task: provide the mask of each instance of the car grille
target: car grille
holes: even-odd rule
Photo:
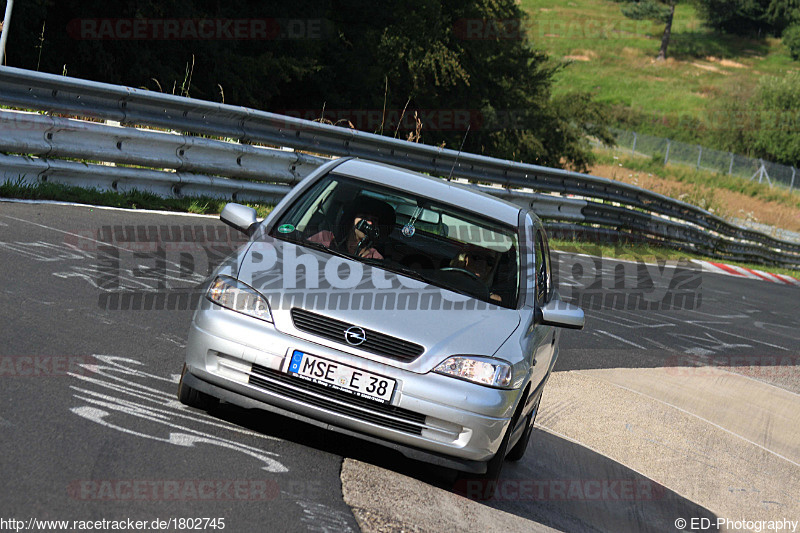
[[[424,352],[424,346],[364,328],[366,340],[355,348],[403,362],[411,362]],[[296,329],[350,346],[346,341],[344,334],[346,330],[355,325],[297,308],[293,308],[291,312],[292,319]]]
[[[270,392],[330,411],[382,427],[396,430],[415,435],[420,435],[425,425],[426,416],[398,407],[371,401],[351,394],[288,375],[278,371],[254,364],[249,379],[250,384]]]

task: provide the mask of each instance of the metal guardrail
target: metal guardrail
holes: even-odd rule
[[[47,115],[9,111],[0,111],[0,151],[38,157],[0,156],[0,174],[6,178],[23,175],[37,179],[95,185],[118,190],[135,187],[171,195],[206,194],[248,200],[274,201],[322,162],[322,158],[252,144],[256,143],[333,156],[357,156],[440,176],[452,175],[476,183],[488,192],[534,208],[542,218],[577,232],[589,225],[725,259],[775,263],[793,267],[800,265],[800,245],[736,226],[697,207],[637,187],[599,177],[450,150],[251,109],[7,67],[0,67],[0,104],[51,113]],[[68,159],[112,163],[117,166],[76,162]],[[97,122],[115,121],[119,126]],[[58,116],[82,117],[77,120]]]
[[[0,166],[0,176],[8,180],[20,175],[35,176],[37,181],[54,181],[87,187],[98,187],[122,192],[133,188],[149,190],[165,196],[197,195],[224,196],[242,201],[278,201],[295,184],[322,163],[322,159],[294,152],[289,152],[177,134],[132,128],[30,113],[0,110],[0,149],[7,152],[37,156],[36,158],[7,156]],[[84,161],[97,161],[105,164],[91,164]]]

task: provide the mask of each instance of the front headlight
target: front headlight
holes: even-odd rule
[[[438,373],[493,387],[508,388],[512,383],[513,372],[510,364],[502,360],[473,356],[452,356],[441,363],[433,370]]]
[[[218,276],[212,283],[207,292],[206,297],[211,301],[221,306],[271,323],[273,320],[268,303],[265,298],[254,289],[232,277],[224,276]]]

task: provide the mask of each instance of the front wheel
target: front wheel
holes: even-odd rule
[[[519,440],[508,453],[507,458],[510,461],[515,462],[520,460],[524,456],[533,428],[533,416],[531,413],[527,418],[525,430]]]
[[[456,492],[466,497],[476,500],[492,500],[495,496],[500,476],[508,449],[510,437],[513,430],[513,424],[510,424],[496,453],[486,464],[487,468],[485,474],[479,474],[463,472],[458,472],[456,480]]]
[[[535,419],[538,412],[541,395],[540,395],[532,412],[527,416],[526,427],[522,435],[516,444],[512,447],[507,456],[507,460],[514,462],[519,461],[524,455],[526,451],[534,426]]]
[[[181,403],[185,405],[206,411],[214,409],[219,403],[218,399],[203,392],[195,389],[184,383],[184,377],[187,372],[187,368],[185,364],[184,365],[178,388],[178,398]]]

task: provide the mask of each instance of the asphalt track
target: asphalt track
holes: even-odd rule
[[[678,518],[700,527],[727,518],[721,529],[737,531],[760,520],[800,520],[800,336],[798,318],[800,288],[705,273],[686,267],[656,267],[559,255],[558,270],[562,294],[586,305],[587,329],[562,334],[560,358],[545,393],[529,452],[520,464],[507,464],[495,501],[472,501],[453,494],[452,473],[408,460],[394,452],[269,414],[223,406],[213,416],[179,405],[174,394],[192,311],[187,309],[119,309],[103,296],[107,289],[191,291],[231,243],[173,249],[161,255],[97,237],[105,229],[156,226],[220,227],[214,219],[83,207],[1,202],[0,207],[0,259],[5,282],[0,291],[0,421],[3,456],[0,466],[0,519],[123,520],[223,518],[227,531],[491,530],[632,531],[675,531]]]

